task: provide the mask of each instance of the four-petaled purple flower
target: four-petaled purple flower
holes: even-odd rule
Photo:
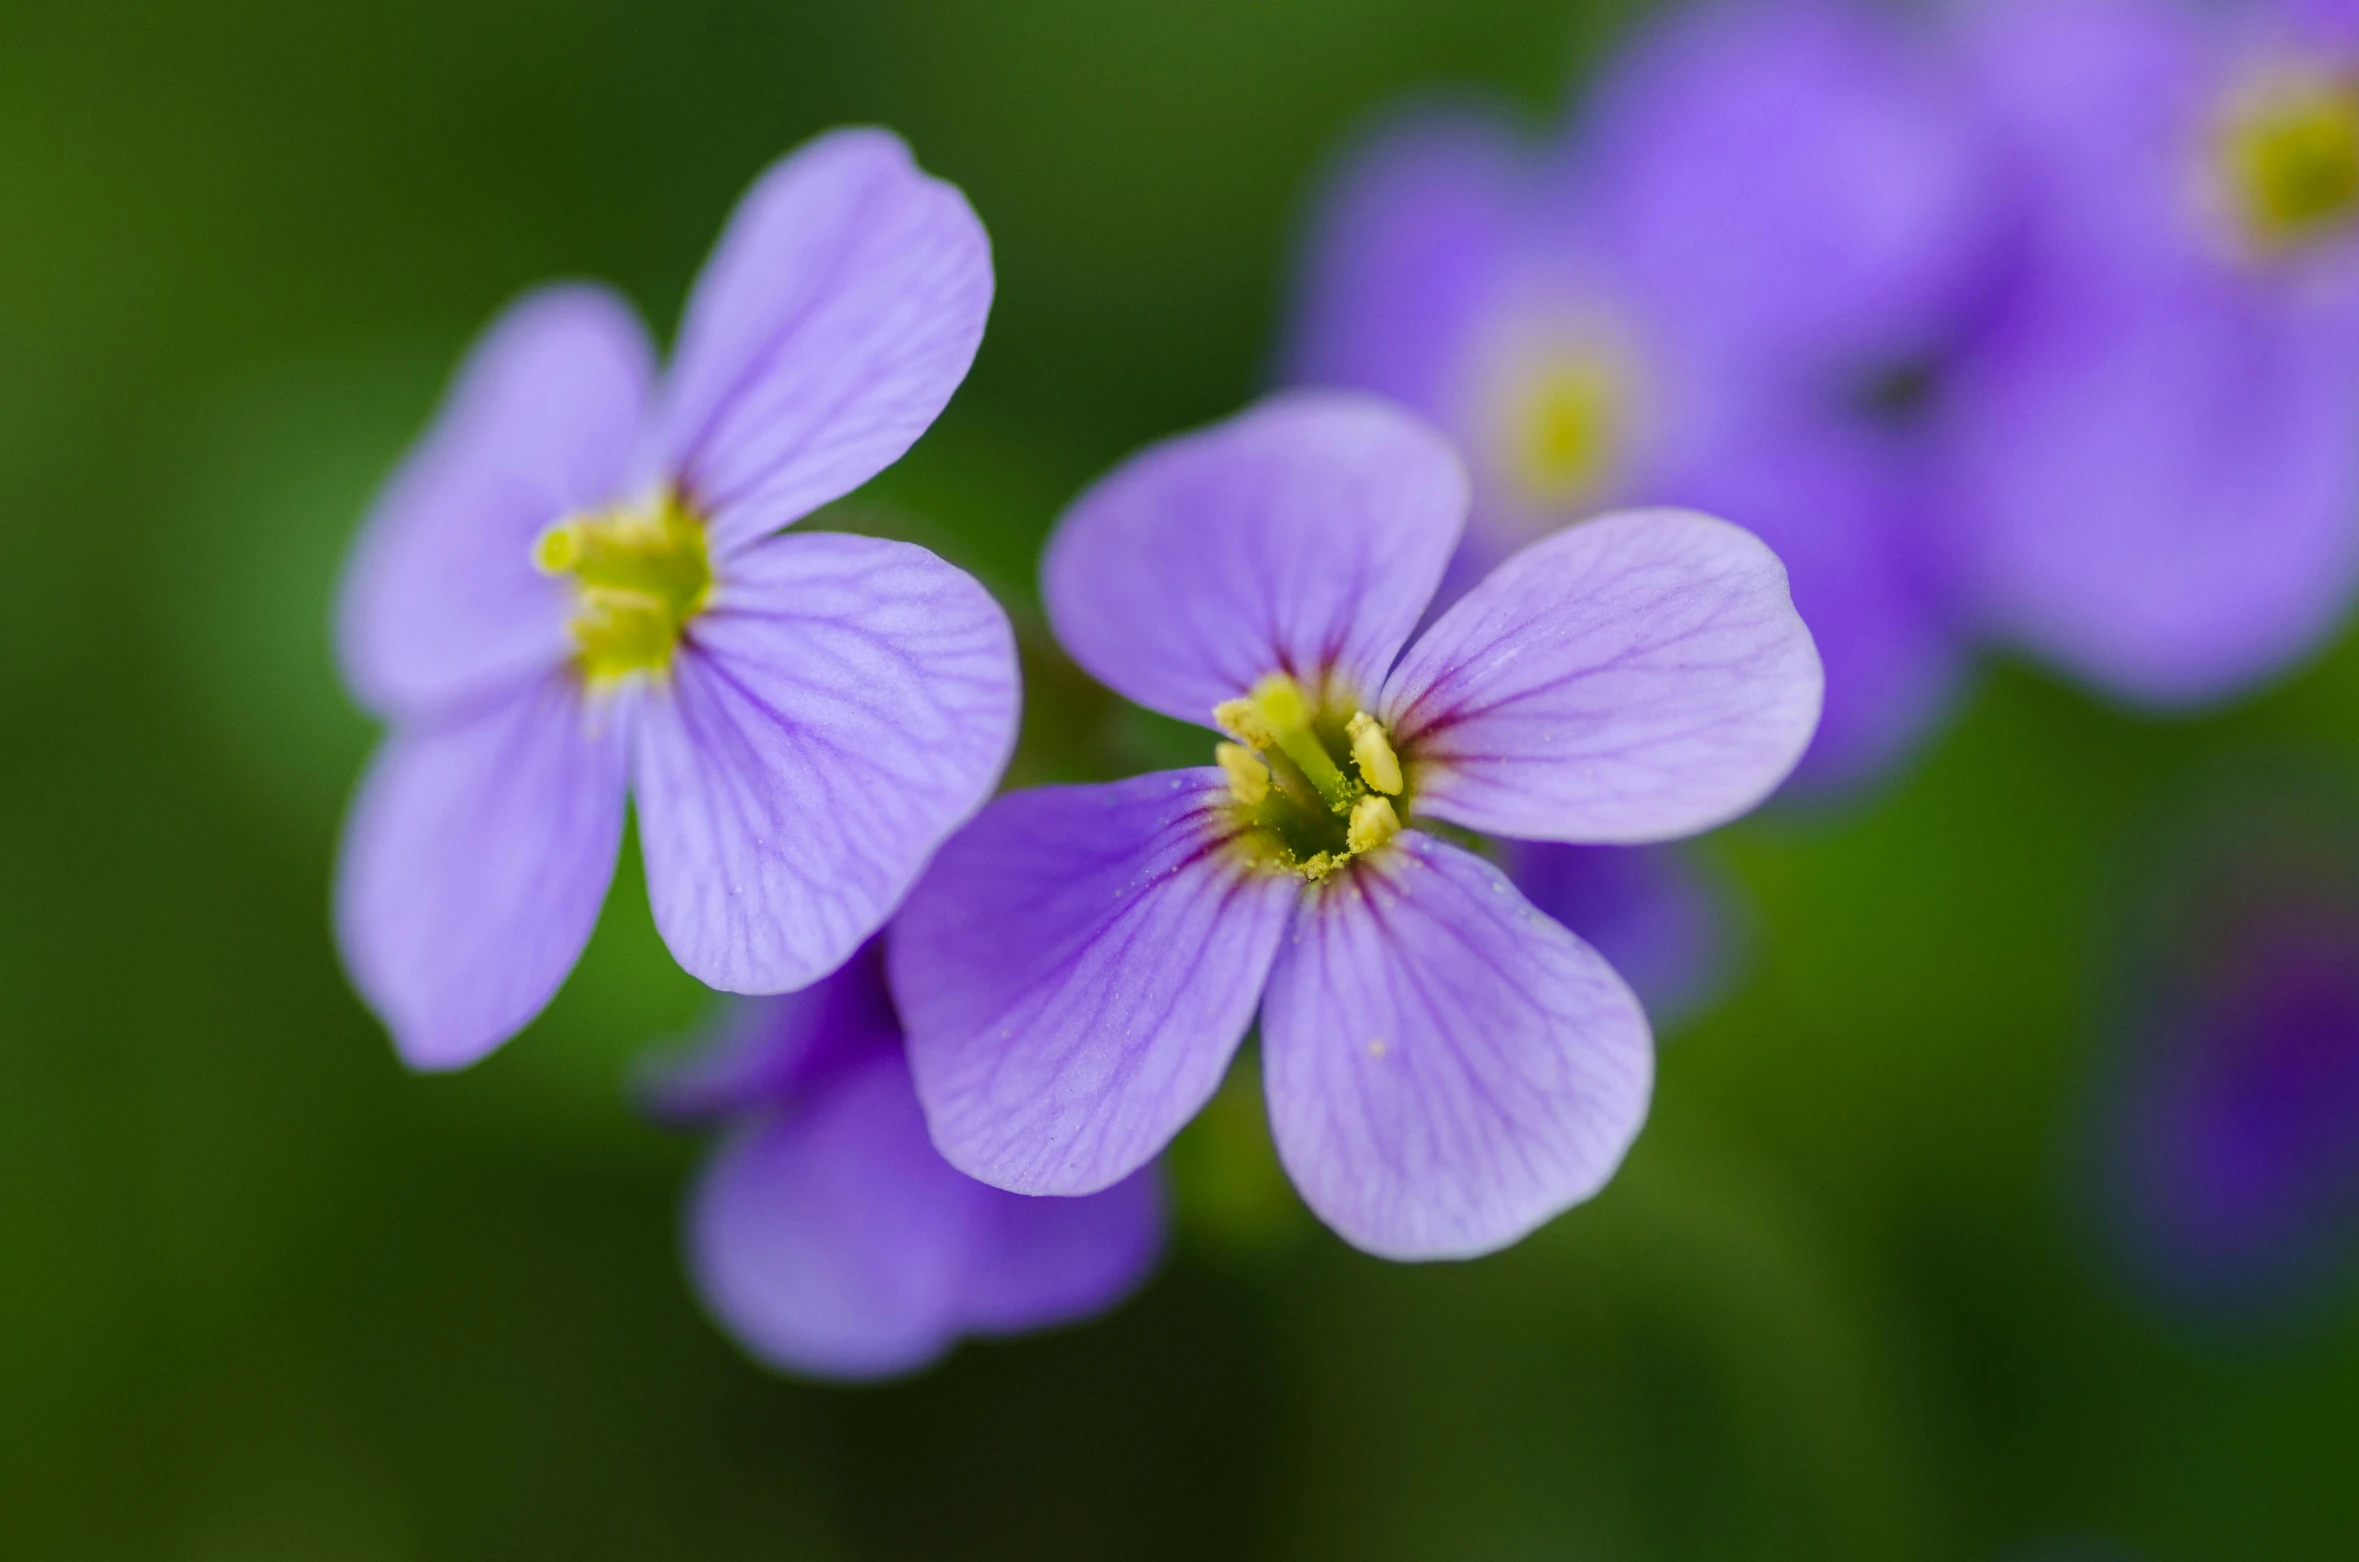
[[[1152,1169],[1083,1199],[1026,1198],[983,1185],[953,1169],[933,1148],[915,1095],[877,944],[872,941],[832,977],[793,995],[742,1000],[708,1043],[660,1068],[646,1091],[650,1109],[673,1123],[727,1122],[732,1128],[692,1190],[685,1220],[689,1267],[711,1312],[753,1355],[782,1370],[833,1378],[874,1378],[912,1371],[935,1360],[964,1335],[1011,1335],[1078,1320],[1112,1307],[1146,1278],[1163,1248],[1163,1199]]]
[[[2316,646],[2346,616],[2359,566],[2359,212],[2359,9],[2342,0],[2217,9],[2165,0],[1993,0],[1962,13],[1962,51],[1971,100],[2006,170],[2011,241],[1992,310],[1946,385],[1941,428],[1955,555],[1978,620],[2104,688],[2155,705],[2208,701],[2242,691]]]
[[[414,1067],[472,1063],[538,1013],[580,955],[613,872],[628,793],[635,797],[655,921],[682,966],[713,987],[760,994],[804,987],[839,966],[889,915],[938,843],[987,797],[1012,747],[1018,694],[1010,629],[978,584],[919,547],[845,535],[771,535],[894,462],[943,409],[978,348],[993,289],[987,237],[961,195],[916,170],[900,141],[875,130],[818,139],[772,167],[742,203],[689,301],[674,362],[658,386],[646,337],[625,303],[589,286],[547,288],[513,306],[475,350],[438,421],[380,499],[348,570],[339,641],[348,683],[392,727],[349,817],[335,899],[347,968]]]
[[[944,847],[892,927],[888,963],[934,1142],[962,1171],[1020,1193],[1083,1194],[1115,1184],[1151,1159],[1212,1094],[1259,1009],[1266,1098],[1279,1155],[1312,1209],[1357,1246],[1404,1259],[1495,1250],[1602,1186],[1637,1132],[1651,1092],[1652,1044],[1640,1005],[1596,952],[1530,906],[1498,869],[1438,830],[1571,842],[1640,843],[1692,833],[1744,812],[1781,781],[1807,745],[1820,710],[1822,671],[1776,558],[1748,533],[1692,511],[1613,514],[1538,542],[1507,560],[1408,644],[1460,539],[1469,494],[1464,467],[1438,432],[1387,405],[1353,394],[1300,392],[1145,452],[1097,483],[1064,516],[1043,561],[1044,598],[1059,640],[1092,675],[1143,706],[1225,732],[1216,767],[1003,796]]]

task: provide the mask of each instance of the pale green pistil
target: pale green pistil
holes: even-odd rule
[[[2290,77],[2258,91],[2231,113],[2221,131],[2219,154],[2226,183],[2248,238],[2263,252],[2280,253],[2317,241],[2359,218],[2359,80],[2321,75]]]
[[[708,602],[713,585],[704,524],[675,497],[669,493],[643,505],[570,517],[546,529],[533,544],[533,563],[546,574],[572,577],[578,607],[568,623],[585,681],[607,686],[635,674],[661,675],[667,670],[685,627]]]
[[[1314,882],[1398,835],[1406,802],[1404,773],[1383,724],[1344,701],[1315,705],[1294,678],[1276,672],[1262,679],[1246,698],[1224,702],[1213,713],[1216,723],[1240,741],[1218,745],[1214,755],[1229,779],[1232,803],[1254,843],[1280,863]]]

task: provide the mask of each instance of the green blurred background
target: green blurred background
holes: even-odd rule
[[[827,125],[880,120],[967,192],[995,234],[1000,301],[976,372],[938,429],[838,518],[928,540],[1028,611],[1030,558],[1060,503],[1132,446],[1235,408],[1263,383],[1300,205],[1349,129],[1405,88],[1472,85],[1548,115],[1633,15],[1559,0],[1257,0],[729,5],[712,0],[12,1],[0,6],[0,1441],[0,1558],[21,1559],[1047,1557],[2285,1559],[2359,1556],[2359,1313],[2338,1293],[2291,1325],[2224,1335],[2158,1308],[2107,1262],[2075,1187],[2076,1136],[2104,1047],[2102,973],[2127,877],[2188,794],[2256,762],[2339,778],[2359,754],[2359,649],[2349,645],[2231,716],[2155,726],[2001,665],[1908,775],[1844,813],[1753,821],[1711,843],[1746,899],[1748,961],[1727,1002],[1667,1040],[1655,1119],[1614,1187],[1511,1253],[1476,1264],[1394,1268],[1348,1251],[1255,1180],[1249,1113],[1195,1135],[1180,1246],[1157,1285],[1099,1325],[960,1353],[915,1382],[849,1391],[766,1376],[704,1322],[679,1270],[673,1217],[694,1148],[637,1125],[620,1088],[629,1059],[706,1012],[653,935],[632,851],[585,963],[545,1018],[486,1066],[454,1078],[410,1078],[338,975],[324,915],[337,816],[370,734],[340,698],[326,654],[327,595],[357,514],[474,330],[519,289],[553,274],[607,277],[668,324],[734,197],[768,159]],[[1162,740],[1035,647],[1024,776],[1122,772]]]

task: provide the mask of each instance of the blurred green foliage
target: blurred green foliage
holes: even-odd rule
[[[323,912],[339,808],[370,737],[335,687],[325,629],[340,553],[371,487],[419,424],[464,341],[509,295],[551,274],[609,277],[666,329],[730,202],[767,159],[831,123],[885,121],[967,191],[995,233],[1000,304],[974,377],[936,433],[836,519],[921,538],[980,572],[1030,624],[1024,780],[1120,773],[1170,752],[1171,737],[1061,664],[1030,609],[1030,558],[1062,500],[1136,443],[1231,410],[1262,382],[1298,204],[1349,127],[1405,87],[1475,86],[1545,114],[1629,17],[1565,0],[876,3],[14,0],[0,17],[0,1015],[0,1554],[13,1559],[1179,1557],[1823,1559],[2061,1557],[2080,1540],[2162,1560],[2359,1555],[2359,1325],[2347,1303],[2295,1335],[2223,1349],[2154,1312],[2096,1254],[2073,1205],[2071,1137],[2099,1044],[2096,987],[2117,870],[2178,790],[2248,750],[2359,763],[2359,649],[2350,645],[2238,713],[2157,726],[2002,666],[1911,774],[1847,812],[1752,821],[1714,844],[1752,904],[1753,965],[1731,1001],[1667,1043],[1655,1121],[1609,1193],[1508,1255],[1473,1265],[1394,1268],[1348,1252],[1256,1179],[1250,1092],[1181,1147],[1218,1167],[1161,1282],[1108,1322],[1044,1339],[971,1348],[917,1382],[850,1392],[768,1378],[703,1323],[675,1259],[674,1201],[693,1150],[636,1124],[619,1085],[634,1052],[696,1023],[709,999],[664,957],[632,863],[579,972],[544,1019],[488,1065],[458,1078],[409,1078],[337,974]]]

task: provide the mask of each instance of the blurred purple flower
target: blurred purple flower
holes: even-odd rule
[[[781,160],[747,194],[690,298],[674,362],[659,386],[645,333],[620,298],[589,286],[549,287],[513,305],[472,353],[437,421],[380,498],[349,565],[338,630],[346,681],[391,727],[348,818],[336,893],[336,926],[347,967],[413,1067],[461,1067],[494,1048],[543,1008],[583,949],[611,878],[629,793],[635,794],[655,919],[681,965],[711,986],[752,993],[796,989],[832,971],[884,921],[937,843],[986,798],[1012,746],[1017,699],[1011,632],[980,586],[921,548],[845,535],[771,535],[895,461],[945,405],[977,351],[993,289],[987,238],[960,194],[917,171],[899,140],[874,130],[831,133]]]
[[[1310,235],[1284,371],[1292,382],[1373,389],[1427,413],[1458,439],[1474,470],[1475,514],[1450,589],[1462,589],[1513,546],[1614,504],[1681,504],[1734,516],[1778,550],[1827,665],[1827,713],[1796,784],[1837,788],[1876,773],[1914,742],[1946,704],[1961,666],[1960,644],[1927,543],[1927,490],[1914,411],[1922,370],[1951,348],[1974,308],[1991,204],[1976,149],[1934,69],[1882,12],[1826,0],[1705,8],[1654,28],[1610,72],[1575,137],[1543,152],[1476,110],[1433,111],[1401,120],[1360,150],[1330,190]]]
[[[1532,905],[1579,935],[1607,961],[1640,999],[1657,1033],[1711,1003],[1736,963],[1739,941],[1726,890],[1699,865],[1675,849],[1515,841],[1504,843],[1500,861],[1509,878]]]
[[[645,1092],[650,1110],[671,1123],[728,1122],[732,1130],[697,1180],[685,1218],[689,1267],[712,1315],[751,1353],[778,1369],[827,1378],[874,1378],[912,1371],[937,1359],[962,1336],[1016,1334],[1083,1319],[1115,1305],[1147,1276],[1163,1247],[1164,1207],[1154,1171],[1144,1169],[1104,1192],[1076,1199],[1030,1198],[988,1187],[957,1172],[930,1145],[884,978],[880,946],[872,941],[834,975],[797,994],[738,1002],[724,1027],[697,1051],[661,1066]]]
[[[2133,1257],[2173,1298],[2201,1306],[2241,1308],[2290,1300],[2351,1253],[2359,1232],[2359,846],[2350,827],[2319,829],[2314,815],[2294,814],[2236,828],[2213,830],[2164,888],[2130,974],[2127,1049],[2107,1097],[2107,1143],[2114,1213]]]
[[[2156,0],[1993,0],[1962,13],[1962,49],[1973,100],[2005,165],[2012,205],[2004,289],[1983,332],[1953,366],[1941,423],[1957,560],[1979,619],[2102,688],[2156,705],[2212,700],[2247,688],[2316,646],[2345,617],[2359,569],[2359,158],[2359,9],[2342,0],[2232,11]]]
[[[1086,1194],[1130,1176],[1206,1103],[1260,1010],[1265,1093],[1279,1158],[1313,1210],[1355,1245],[1401,1259],[1470,1255],[1504,1246],[1606,1182],[1641,1124],[1651,1086],[1652,1046],[1639,1004],[1596,952],[1531,907],[1496,867],[1431,830],[1435,824],[1525,840],[1636,843],[1687,835],[1747,810],[1780,781],[1807,745],[1821,702],[1821,670],[1775,557],[1750,534],[1691,511],[1626,512],[1560,533],[1517,552],[1409,642],[1460,539],[1469,492],[1464,468],[1440,434],[1382,402],[1344,393],[1296,393],[1141,453],[1095,485],[1065,514],[1043,560],[1043,596],[1060,642],[1095,677],[1142,706],[1227,733],[1211,768],[1002,796],[943,848],[891,929],[888,960],[934,1142],[956,1166],[998,1186],[1034,1193]]]

